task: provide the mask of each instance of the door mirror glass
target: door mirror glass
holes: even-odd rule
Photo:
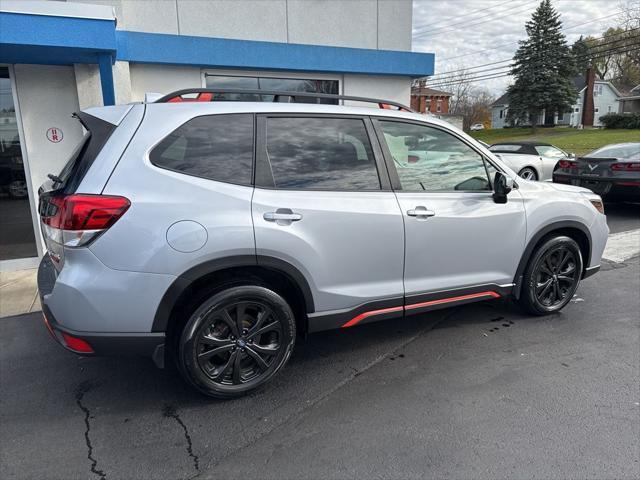
[[[507,203],[507,196],[513,188],[514,184],[513,179],[507,176],[501,172],[496,172],[494,179],[494,191],[493,198],[496,203]]]

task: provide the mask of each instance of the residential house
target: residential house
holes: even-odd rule
[[[412,87],[411,92],[411,108],[416,111],[421,113],[444,114],[448,114],[450,101],[452,94],[447,92],[436,90],[428,87],[422,82],[417,85]]]
[[[623,93],[619,100],[620,102],[620,113],[635,113],[640,112],[640,84],[639,84],[628,92]]]
[[[588,85],[585,75],[575,77],[574,82],[578,95],[574,104],[569,112],[556,113],[547,115],[544,109],[537,120],[537,125],[565,125],[576,127],[580,125],[601,126],[600,117],[608,113],[617,113],[623,110],[621,102],[623,98],[622,94],[608,81],[598,79],[593,76],[592,85]],[[509,107],[508,94],[505,93],[491,105],[492,115],[492,128],[504,128],[507,124],[506,119]],[[585,94],[591,89],[593,102],[585,102]],[[631,101],[635,97],[631,96],[628,108],[633,108]],[[635,99],[640,100],[640,91],[637,91]],[[635,107],[640,109],[640,105]]]

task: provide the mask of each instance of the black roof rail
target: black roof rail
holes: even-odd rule
[[[278,91],[251,89],[224,89],[192,88],[174,91],[159,98],[153,103],[162,103],[198,101],[213,101],[216,94],[246,94],[268,96],[274,96],[273,102],[280,102],[281,97],[288,97],[290,103],[296,103],[296,98],[308,98],[357,101],[359,102],[372,103],[378,104],[379,108],[388,109],[395,107],[401,111],[414,112],[408,107],[400,103],[387,100],[364,97],[345,95],[306,92],[284,91]],[[184,95],[192,95],[197,94],[197,98],[183,98]]]

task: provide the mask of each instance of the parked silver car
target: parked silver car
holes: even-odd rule
[[[151,356],[160,367],[168,359],[175,361],[185,379],[205,394],[218,397],[238,396],[265,384],[288,363],[297,335],[420,314],[439,308],[512,296],[533,315],[556,312],[568,304],[582,279],[598,271],[608,232],[600,197],[583,188],[525,181],[470,137],[445,122],[410,112],[393,102],[370,99],[384,108],[277,102],[283,98],[308,101],[311,94],[275,93],[271,97],[276,103],[215,101],[218,90],[172,93],[154,103],[91,108],[76,115],[89,132],[65,168],[41,187],[39,209],[48,253],[42,261],[38,280],[46,325],[54,338],[69,350],[83,355],[138,354]],[[317,96],[337,101],[353,97]]]
[[[500,158],[521,177],[528,180],[539,180],[548,181],[552,180],[553,172],[555,167],[559,160],[564,159],[574,158],[574,155],[567,153],[555,146],[548,143],[536,141],[514,141],[510,142],[504,142],[491,145],[490,150]]]

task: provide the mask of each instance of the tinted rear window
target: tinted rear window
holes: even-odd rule
[[[290,118],[276,117],[267,119],[267,151],[276,188],[291,189],[356,190],[380,190],[380,183],[371,146],[364,123],[361,119],[312,118]]]
[[[57,190],[61,190],[66,193],[74,193],[96,158],[115,129],[115,125],[83,112],[75,114],[87,132],[74,151],[67,163],[58,176],[62,183],[60,184],[53,184],[53,188]]]
[[[206,115],[194,118],[177,129],[158,144],[150,153],[150,159],[153,164],[159,167],[186,174],[223,182],[246,185],[252,184],[254,120],[251,114]]]

